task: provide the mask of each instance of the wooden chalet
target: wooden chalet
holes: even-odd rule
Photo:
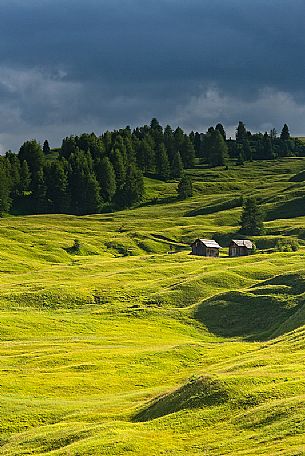
[[[249,240],[232,240],[229,246],[229,256],[232,257],[247,256],[251,254],[252,252],[253,247],[253,243]]]
[[[192,250],[192,254],[195,255],[210,257],[218,257],[219,255],[219,249],[221,248],[219,244],[214,240],[203,239],[197,238],[191,245]]]

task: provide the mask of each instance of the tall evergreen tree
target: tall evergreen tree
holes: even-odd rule
[[[220,132],[224,140],[226,140],[226,133],[222,124],[220,123],[218,123],[215,128],[217,130]]]
[[[187,135],[184,135],[183,141],[179,149],[181,156],[183,162],[184,168],[190,168],[194,167],[195,161],[195,151],[194,147],[189,138]]]
[[[39,184],[35,181],[41,180],[41,170],[45,162],[45,158],[43,152],[39,143],[35,139],[30,141],[26,141],[21,147],[18,155],[21,162],[26,160],[30,170],[31,176],[31,188],[32,192]]]
[[[5,155],[5,162],[7,166],[8,175],[10,188],[11,190],[11,195],[13,199],[17,196],[19,190],[20,180],[20,172],[21,168],[20,165],[20,161],[17,155],[10,151],[8,151]]]
[[[175,149],[181,152],[182,148],[183,148],[184,138],[184,134],[183,130],[179,127],[176,127],[178,128],[174,131]]]
[[[280,135],[280,139],[285,141],[290,139],[290,136],[289,129],[286,123],[285,123],[282,130]]]
[[[263,214],[262,210],[258,205],[255,198],[248,198],[243,205],[243,209],[240,223],[241,227],[240,232],[247,235],[260,235],[264,233]]]
[[[34,213],[45,213],[48,211],[47,196],[47,189],[45,179],[44,171],[42,166],[36,173],[34,182],[32,179],[32,200],[34,211]]]
[[[122,190],[119,203],[125,207],[129,207],[141,201],[143,197],[144,193],[144,187],[143,176],[141,172],[135,165],[136,164],[131,163],[127,168],[126,177],[126,181]]]
[[[271,139],[266,132],[264,135],[263,145],[264,149],[264,159],[270,160],[274,158],[274,152],[272,143]]]
[[[174,154],[171,164],[171,177],[179,178],[180,177],[183,175],[183,163],[179,152],[177,150]]]
[[[168,153],[168,157],[171,162],[173,159],[174,154],[177,149],[176,148],[175,140],[173,131],[169,124],[167,125],[164,130],[164,144]]]
[[[68,212],[69,208],[68,181],[64,166],[61,161],[55,161],[47,164],[45,168],[45,173],[46,195],[50,211],[58,213]]]
[[[155,152],[153,146],[154,146],[154,142],[150,136],[148,134],[143,140],[139,141],[137,149],[137,163],[139,167],[143,172],[145,174],[150,173],[154,173],[155,171]]]
[[[0,216],[3,216],[3,214],[9,212],[11,205],[12,201],[10,197],[10,193],[11,189],[10,186],[9,177],[6,165],[3,158],[1,156],[0,159]]]
[[[236,130],[236,140],[239,142],[243,142],[247,137],[247,132],[244,123],[241,121],[240,120]]]
[[[163,143],[162,143],[157,147],[156,160],[157,174],[160,179],[164,179],[165,180],[169,178],[170,174],[170,166],[166,149]]]
[[[31,177],[29,168],[26,160],[23,160],[21,164],[20,171],[20,179],[18,192],[22,195],[24,192],[29,191],[31,182]]]
[[[78,210],[80,215],[91,214],[97,213],[100,211],[101,201],[100,192],[100,188],[94,173],[83,173],[80,178],[79,187],[81,191],[79,196],[78,205]]]
[[[96,174],[98,182],[100,186],[102,200],[110,204],[115,194],[116,190],[116,176],[112,165],[108,157],[104,157],[98,161],[96,165]]]
[[[193,194],[192,182],[190,177],[186,175],[185,174],[179,182],[177,189],[178,197],[181,199],[185,199],[192,196]]]
[[[214,131],[208,134],[208,148],[207,152],[208,156],[208,161],[211,166],[221,166],[225,165],[228,153],[228,149],[226,144],[221,134],[218,130],[214,130]]]
[[[48,155],[52,152],[51,151],[48,141],[48,140],[45,140],[43,144],[43,151],[44,155]]]
[[[200,157],[201,155],[200,150],[201,152],[201,137],[200,133],[196,132],[194,138],[194,143],[195,153],[196,157]]]
[[[116,178],[116,186],[118,192],[123,186],[125,182],[126,174],[126,168],[121,152],[117,149],[113,151],[112,150],[110,157],[111,162],[113,166]]]

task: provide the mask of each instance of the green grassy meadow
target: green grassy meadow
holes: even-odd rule
[[[222,455],[305,455],[305,180],[301,177],[305,167],[305,158],[287,158],[275,161],[247,163],[244,167],[230,166],[228,170],[199,167],[188,171],[193,180],[194,196],[181,202],[176,197],[176,183],[146,179],[146,199],[140,207],[120,212],[81,217],[62,215],[19,216],[0,219],[0,392],[0,455]],[[236,236],[241,210],[241,196],[256,196],[264,208],[266,215],[266,235],[255,238],[257,254],[245,258],[228,258],[228,241]],[[219,259],[190,256],[189,243],[198,236],[215,238],[223,247]],[[275,252],[276,243],[284,237],[298,240],[301,248],[295,252]],[[77,255],[72,248],[75,238],[81,242],[81,248]]]

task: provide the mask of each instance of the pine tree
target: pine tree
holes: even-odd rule
[[[192,196],[193,195],[192,182],[190,177],[185,175],[184,175],[180,181],[179,182],[177,189],[178,197],[181,199],[185,199]]]
[[[155,171],[155,154],[153,146],[153,142],[150,137],[149,134],[148,136],[143,139],[143,140],[139,142],[137,149],[137,163],[139,167],[143,172],[145,174],[150,173],[154,173]]]
[[[171,164],[171,177],[173,177],[178,178],[182,176],[183,172],[183,163],[179,152],[177,151],[176,151],[173,156],[173,158]]]
[[[240,223],[242,228],[240,229],[241,233],[249,235],[260,235],[264,233],[263,217],[263,213],[260,207],[258,206],[255,198],[248,198],[243,205],[243,209]]]
[[[274,158],[274,154],[272,142],[270,138],[266,132],[264,135],[263,145],[264,151],[264,159],[270,160]]]
[[[175,153],[177,149],[176,148],[175,140],[173,131],[169,124],[167,125],[164,130],[164,144],[168,153],[168,157],[171,162],[173,159],[174,153]]]
[[[11,205],[12,201],[10,197],[10,185],[9,178],[6,165],[3,158],[1,156],[0,159],[0,216],[3,216],[3,214],[9,212]]]
[[[80,215],[91,214],[99,213],[101,204],[100,192],[100,188],[96,178],[93,173],[84,173],[81,177],[79,184],[80,195],[78,203],[78,211]]]
[[[22,195],[24,192],[29,191],[31,182],[31,177],[29,168],[26,160],[23,160],[21,164],[20,171],[20,180],[18,192]]]
[[[51,152],[50,146],[49,145],[48,140],[45,140],[43,146],[43,151],[44,155],[49,155]]]
[[[220,123],[218,123],[215,128],[217,130],[220,132],[224,140],[226,140],[226,133],[222,124]]]
[[[236,140],[239,142],[243,142],[247,137],[247,132],[244,123],[241,121],[240,120],[236,130]]]
[[[201,156],[201,137],[200,133],[196,132],[195,134],[194,141],[195,154],[198,158],[199,157]]]
[[[133,163],[128,166],[126,174],[126,181],[120,195],[119,202],[123,207],[129,207],[141,201],[143,197],[144,193],[144,187],[143,176],[140,170]]]
[[[208,142],[207,143],[207,155],[208,161],[211,166],[221,166],[225,165],[228,153],[228,149],[226,144],[222,136],[218,130],[214,130],[214,131],[208,134],[207,135]]]
[[[46,213],[48,209],[47,198],[47,189],[45,181],[45,177],[43,168],[41,167],[36,173],[34,183],[32,180],[32,199],[34,211],[34,213]]]
[[[13,199],[17,196],[19,188],[20,182],[20,161],[17,155],[10,151],[8,151],[5,155],[5,161],[7,168],[9,180],[10,187],[11,191],[11,195]]]
[[[68,184],[68,180],[62,161],[55,161],[48,164],[45,168],[46,197],[47,197],[49,203],[50,211],[57,213],[67,212],[69,209]]]
[[[178,128],[174,131],[175,149],[181,151],[183,147],[184,139],[184,134],[183,130],[179,127],[176,127]]]
[[[170,166],[166,149],[163,143],[161,143],[157,149],[156,158],[156,162],[157,174],[160,179],[164,179],[165,180],[169,178],[170,174]]]
[[[30,141],[26,141],[21,147],[18,155],[21,162],[26,160],[31,174],[31,184],[30,188],[33,192],[33,190],[38,184],[37,180],[41,179],[41,170],[45,162],[45,158],[43,152],[39,143],[35,140]]]
[[[104,202],[110,203],[115,195],[116,189],[116,178],[114,170],[112,165],[108,157],[104,157],[98,161],[96,165],[96,176],[101,189],[101,196]]]
[[[190,168],[194,167],[195,159],[195,151],[194,147],[189,138],[187,135],[184,135],[184,138],[179,150],[180,152],[184,167],[185,168]]]
[[[126,174],[126,169],[123,158],[121,152],[117,149],[113,151],[112,150],[110,157],[111,162],[113,166],[116,178],[116,186],[118,192],[123,186],[125,182]]]
[[[290,139],[290,135],[288,126],[286,125],[288,124],[284,124],[283,128],[281,132],[280,139],[285,141]]]

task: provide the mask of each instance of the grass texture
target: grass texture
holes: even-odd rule
[[[176,183],[146,179],[146,199],[142,205],[129,211],[80,217],[62,215],[9,217],[0,220],[0,356],[1,420],[0,455],[206,455],[305,455],[305,379],[304,374],[305,328],[305,184],[302,180],[305,158],[288,158],[276,161],[248,163],[243,167],[231,165],[228,170],[199,167],[188,171],[194,182],[194,197],[180,202],[176,197]],[[256,196],[264,208],[266,216],[266,235],[254,238],[259,252],[244,258],[229,258],[227,249],[230,239],[237,235],[242,196]],[[219,259],[191,257],[189,243],[198,236],[215,238],[223,247]],[[282,237],[297,239],[301,247],[297,252],[277,252],[273,249]],[[81,249],[73,250],[74,239],[79,239]]]

